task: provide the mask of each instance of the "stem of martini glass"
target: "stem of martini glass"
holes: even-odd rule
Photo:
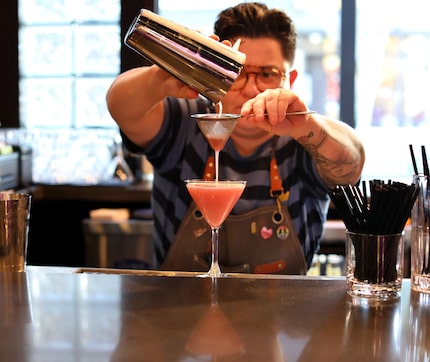
[[[219,171],[219,155],[220,151],[219,150],[215,150],[215,180],[218,181],[219,177],[218,175]]]
[[[211,266],[207,274],[209,276],[213,278],[216,278],[221,276],[222,274],[219,266],[218,259],[218,243],[219,231],[219,227],[212,227],[211,230],[211,234],[212,238],[211,242],[212,246],[211,251],[212,251]]]

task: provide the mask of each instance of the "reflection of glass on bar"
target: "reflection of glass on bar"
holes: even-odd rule
[[[232,324],[220,307],[218,303],[217,278],[211,278],[211,304],[191,333],[186,344],[185,349],[193,354],[197,356],[210,356],[215,358],[236,355],[244,352],[244,346],[238,334],[234,329]]]

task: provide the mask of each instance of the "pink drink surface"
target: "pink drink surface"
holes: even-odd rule
[[[213,150],[217,151],[221,151],[223,149],[226,142],[228,138],[228,137],[229,136],[220,138],[218,137],[214,137],[210,135],[206,135],[207,139]]]
[[[208,181],[200,182],[199,181],[187,183],[187,188],[191,196],[203,215],[205,219],[211,227],[219,227],[226,218],[240,197],[245,187],[245,183],[240,183],[224,181]]]

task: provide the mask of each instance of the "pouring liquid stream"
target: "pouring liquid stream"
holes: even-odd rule
[[[235,127],[238,119],[241,115],[231,114],[223,114],[223,108],[221,102],[218,103],[219,110],[215,113],[191,115],[195,118],[201,131],[204,135],[209,144],[215,153],[215,181],[219,181],[219,160],[220,152],[224,147]]]
[[[219,154],[224,145],[224,143],[221,139],[221,141],[214,139],[211,145],[215,152],[215,180],[218,181],[219,177]],[[219,101],[218,104],[219,109],[218,116],[221,117],[223,109],[223,106],[221,101]]]
[[[206,133],[206,137],[210,145],[214,151],[215,153],[215,180],[218,181],[219,179],[219,156],[220,152],[223,148],[230,134],[226,134],[222,132],[208,132],[210,133]],[[217,103],[217,104],[219,108],[218,115],[219,118],[222,118],[222,114],[223,108],[221,101]]]

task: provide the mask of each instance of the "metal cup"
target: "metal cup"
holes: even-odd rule
[[[18,193],[0,192],[0,218],[1,222],[0,233],[0,271],[24,271],[26,262],[26,258],[31,201],[31,195]]]
[[[167,71],[175,77],[188,85],[213,102],[218,103],[225,95],[230,88],[241,71],[245,62],[246,55],[217,41],[164,18],[146,9],[142,9],[132,23],[124,39],[125,44],[138,53]]]

